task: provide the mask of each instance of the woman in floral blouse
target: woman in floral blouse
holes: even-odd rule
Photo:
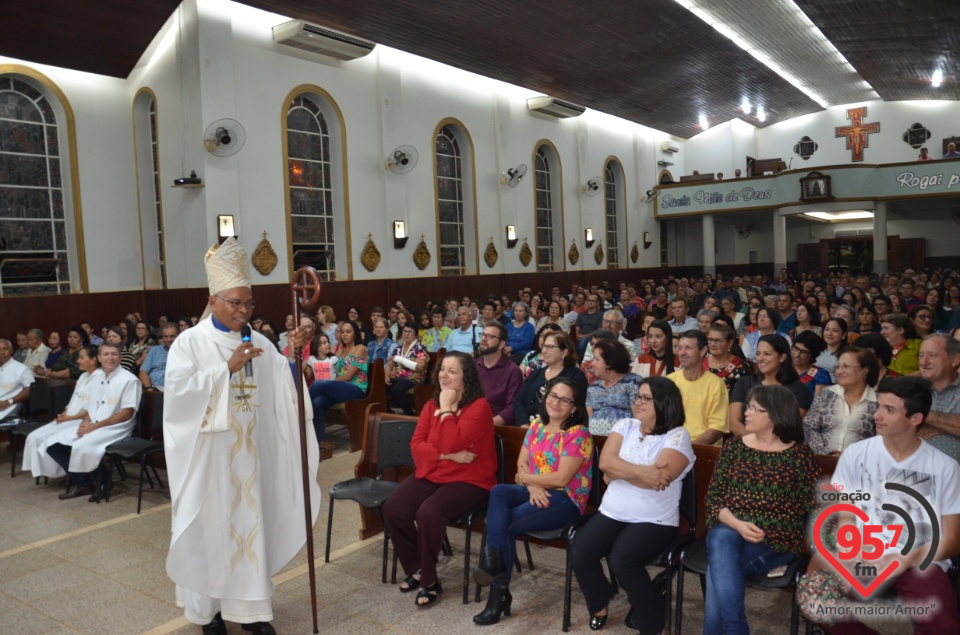
[[[319,444],[326,449],[333,449],[325,440],[325,410],[335,404],[363,398],[367,391],[369,379],[367,374],[368,362],[368,355],[366,347],[358,343],[360,330],[355,322],[347,321],[341,326],[340,354],[334,367],[335,379],[314,381],[309,390],[314,412],[314,426]]]
[[[401,328],[401,339],[392,352],[392,356],[388,361],[385,368],[388,397],[388,402],[393,406],[402,408],[404,414],[414,415],[414,405],[412,397],[407,394],[409,390],[423,383],[425,374],[429,361],[429,354],[425,347],[419,342],[417,335],[417,325],[412,321],[407,321]]]
[[[804,529],[807,515],[814,505],[814,484],[820,475],[819,465],[810,447],[805,444],[799,406],[793,392],[781,385],[760,385],[750,390],[747,397],[746,435],[731,437],[721,452],[707,492],[706,509],[708,560],[704,635],[748,632],[744,606],[745,577],[766,572],[787,563],[803,551]]]
[[[721,378],[724,382],[730,394],[737,380],[751,373],[743,359],[733,354],[732,350],[735,339],[735,332],[730,326],[722,322],[716,322],[711,327],[707,337],[708,347],[708,355],[703,358],[704,368]]]
[[[545,384],[546,397],[541,405],[539,416],[532,421],[519,454],[515,484],[497,484],[491,492],[486,519],[487,541],[478,566],[473,573],[475,581],[483,586],[493,583],[485,610],[474,617],[474,622],[482,626],[498,622],[502,612],[509,616],[512,599],[509,588],[517,537],[525,533],[564,527],[585,512],[592,484],[593,440],[588,428],[584,390],[580,383],[565,377],[556,377]]]

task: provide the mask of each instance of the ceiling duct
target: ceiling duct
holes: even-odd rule
[[[273,27],[273,38],[278,43],[344,61],[352,60],[366,55],[372,51],[376,44],[371,41],[360,38],[338,31],[306,22],[302,20],[293,20]]]
[[[549,96],[540,96],[527,99],[527,105],[529,110],[557,118],[567,118],[576,117],[584,113],[587,108],[573,103]]]

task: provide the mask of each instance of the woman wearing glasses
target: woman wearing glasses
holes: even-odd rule
[[[711,479],[706,499],[707,545],[708,559],[704,635],[749,632],[744,609],[745,578],[762,573],[789,562],[804,551],[803,543],[806,518],[814,503],[814,485],[820,474],[819,465],[811,449],[804,443],[803,426],[797,401],[790,390],[780,385],[762,385],[752,389],[747,396],[746,433],[743,437],[733,437],[724,446]]]
[[[479,625],[497,624],[502,614],[510,615],[512,600],[509,588],[517,537],[528,532],[562,528],[584,513],[592,486],[593,440],[588,428],[584,390],[579,383],[565,377],[556,377],[544,385],[546,396],[526,435],[518,458],[516,484],[498,484],[491,490],[486,519],[487,542],[478,565],[472,574],[479,585],[492,585],[485,609],[472,620]]]
[[[545,387],[547,382],[558,377],[564,377],[572,380],[578,384],[585,395],[587,390],[587,382],[585,374],[577,365],[576,349],[569,336],[561,331],[550,331],[544,338],[540,351],[542,367],[534,371],[525,379],[515,400],[515,421],[517,426],[527,426],[540,411],[540,407],[546,394]]]
[[[819,395],[823,388],[832,384],[830,374],[825,370],[817,366],[813,363],[825,349],[827,345],[822,338],[810,331],[805,331],[798,334],[791,349],[791,358],[793,367],[796,371],[801,381],[808,389],[811,402]]]
[[[704,368],[721,378],[724,382],[729,394],[738,380],[742,377],[749,375],[750,371],[743,359],[733,354],[732,350],[735,339],[735,333],[729,325],[723,322],[716,322],[711,327],[707,335],[708,353],[703,360]]]
[[[852,346],[842,349],[836,369],[837,383],[821,391],[804,418],[804,431],[807,442],[814,453],[838,455],[851,444],[875,435],[874,415],[878,406],[876,393],[871,386],[875,385],[880,372],[879,361],[872,351]]]
[[[645,564],[662,551],[677,534],[679,522],[679,505],[682,478],[693,466],[695,458],[689,434],[683,427],[685,417],[681,393],[673,381],[662,377],[652,377],[642,384],[632,407],[633,418],[623,418],[615,424],[602,450],[600,462],[608,486],[599,510],[578,532],[571,556],[575,573],[589,610],[591,630],[601,630],[607,621],[609,600],[613,594],[613,587],[603,571],[601,560],[606,557],[620,584],[625,590],[631,607],[626,620],[628,626],[646,633],[660,633],[664,626],[664,606],[646,570]]]

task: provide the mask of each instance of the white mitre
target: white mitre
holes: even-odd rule
[[[204,260],[208,281],[209,292],[211,296],[233,288],[251,286],[247,254],[235,237],[229,237],[221,244],[214,244],[205,255]],[[209,303],[204,312],[204,319],[210,312]]]

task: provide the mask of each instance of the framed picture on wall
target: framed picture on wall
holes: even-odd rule
[[[807,201],[820,201],[827,200],[832,198],[831,189],[831,177],[818,172],[811,172],[805,177],[800,179],[801,189],[801,193],[800,200]]]

